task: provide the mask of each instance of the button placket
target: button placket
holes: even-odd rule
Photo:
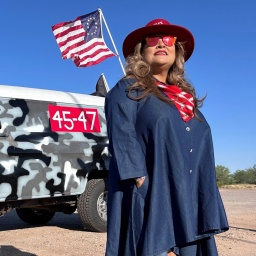
[[[188,126],[185,128],[187,132],[190,132],[191,128]],[[192,153],[193,152],[193,148],[189,148],[189,153]],[[192,174],[193,170],[191,169],[189,169],[189,173]],[[191,157],[191,156],[190,155],[190,157]]]

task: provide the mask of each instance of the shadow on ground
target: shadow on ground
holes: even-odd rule
[[[59,227],[65,229],[77,231],[85,231],[81,223],[77,213],[69,214],[60,213],[56,213],[52,220],[42,226],[54,226]],[[19,219],[17,215],[15,210],[12,210],[12,211],[6,214],[0,218],[0,231],[14,230],[32,228],[37,227],[39,226],[34,225],[30,225],[26,223]]]
[[[20,250],[12,246],[4,245],[2,246],[0,246],[0,255],[3,256],[37,256],[37,255],[32,253],[20,251]]]

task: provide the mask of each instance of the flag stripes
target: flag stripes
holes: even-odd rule
[[[62,58],[65,59],[72,58],[76,66],[81,67],[85,67],[97,64],[110,57],[115,56],[115,55],[106,45],[102,37],[101,29],[101,25],[100,14],[98,10],[89,14],[77,17],[75,21],[67,22],[62,22],[53,26],[52,25],[52,30],[62,55]]]

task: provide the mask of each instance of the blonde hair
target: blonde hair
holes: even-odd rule
[[[126,74],[125,78],[134,78],[136,82],[129,87],[129,94],[131,98],[136,99],[130,95],[130,92],[135,89],[141,90],[141,95],[135,98],[139,100],[153,93],[159,99],[168,103],[172,103],[173,102],[163,95],[155,84],[155,79],[150,71],[150,66],[143,60],[142,53],[141,55],[145,42],[143,41],[138,43],[135,47],[134,54],[127,57],[126,62],[126,69],[125,67]],[[182,43],[178,42],[175,44],[175,48],[176,54],[175,61],[171,68],[169,69],[167,79],[168,84],[173,84],[179,87],[184,91],[189,93],[193,96],[194,100],[194,112],[196,117],[196,112],[202,105],[205,98],[199,99],[196,97],[196,93],[194,87],[189,83],[185,77],[185,71],[184,64],[185,62],[184,57],[185,51]]]

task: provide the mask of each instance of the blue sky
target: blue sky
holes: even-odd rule
[[[153,1],[143,1],[131,0],[127,1],[113,0],[108,1],[98,0],[91,1],[73,0],[15,0],[9,1],[5,0],[0,3],[0,29],[1,33],[0,48],[0,84],[66,91],[89,94],[95,91],[95,86],[100,74],[104,73],[110,89],[122,77],[123,73],[118,58],[112,57],[97,65],[85,68],[77,68],[71,60],[62,60],[60,51],[51,30],[51,26],[60,22],[73,20],[78,16],[89,13],[101,8],[121,59],[124,65],[122,53],[122,43],[126,35],[133,30],[143,26],[154,18],[163,18],[168,20],[172,23],[187,27],[193,34],[195,38],[195,49],[193,54],[186,64],[187,77],[195,87],[199,96],[207,95],[202,111],[211,125],[215,152],[216,164],[228,167],[231,172],[252,167],[256,162],[256,116],[255,105],[256,85],[254,76],[256,72],[256,14],[256,1],[250,0],[239,1],[225,0],[205,1],[187,0],[175,1],[171,0]],[[103,25],[103,35],[106,43],[113,52],[114,49],[107,32]]]

